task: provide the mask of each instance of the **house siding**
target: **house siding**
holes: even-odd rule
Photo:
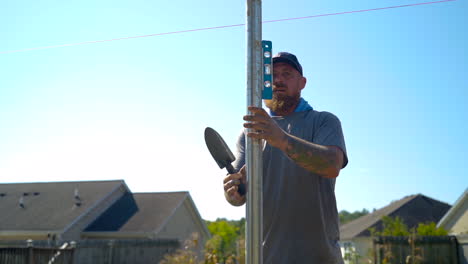
[[[192,213],[190,204],[187,199],[186,199],[181,206],[179,206],[173,215],[168,221],[166,225],[162,228],[158,234],[156,234],[156,238],[160,239],[179,238],[182,245],[187,239],[193,239],[192,235],[195,233],[198,235],[196,240],[196,247],[194,250],[201,254],[203,250],[208,237],[204,230],[203,230],[196,224],[196,220]]]
[[[342,250],[343,256],[345,252],[345,250],[344,245],[351,246],[355,251],[357,255],[357,260],[361,261],[369,259],[369,260],[373,260],[373,254],[372,250],[373,246],[372,238],[370,237],[357,237],[350,240],[342,241],[341,244],[343,245]],[[345,260],[346,264],[350,263],[354,263],[355,259],[351,261],[349,260]]]
[[[162,229],[156,236],[163,239],[172,238],[176,237],[182,240],[188,239],[192,233],[197,232],[201,235],[201,230],[198,229],[191,217],[189,210],[184,206],[179,206],[173,215],[168,221],[167,223]]]
[[[457,234],[468,233],[468,202],[465,202],[456,212],[444,226],[444,228],[448,230],[449,232],[453,234]]]

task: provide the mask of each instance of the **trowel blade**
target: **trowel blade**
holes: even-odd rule
[[[235,158],[231,151],[223,139],[213,128],[207,127],[204,132],[205,140],[207,146],[212,156],[220,168],[225,168],[231,164],[235,159]]]

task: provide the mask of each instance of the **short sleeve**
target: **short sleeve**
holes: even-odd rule
[[[320,119],[320,123],[318,124],[318,128],[315,132],[313,142],[317,144],[329,146],[337,146],[343,151],[344,157],[342,169],[348,164],[348,158],[345,143],[344,137],[340,120],[336,116],[331,113],[327,112],[322,112],[323,118]]]
[[[236,171],[239,171],[245,164],[245,137],[244,130],[243,128],[237,140],[236,147],[235,160],[232,165]]]

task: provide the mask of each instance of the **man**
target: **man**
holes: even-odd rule
[[[301,96],[301,90],[305,87],[307,79],[303,76],[302,67],[294,54],[281,52],[273,57],[274,70],[273,91],[273,100],[265,100],[265,105],[270,109],[270,115],[263,108],[249,107],[250,115],[244,116],[244,127],[249,128],[251,132],[244,131],[239,138],[237,146],[237,157],[234,166],[238,173],[228,175],[224,180],[224,188],[227,201],[233,205],[239,206],[245,203],[246,198],[237,192],[239,183],[246,183],[245,166],[245,135],[255,139],[264,139],[266,143],[263,150],[263,259],[266,264],[287,263],[309,263],[326,264],[343,263],[339,245],[339,221],[334,193],[335,179],[348,162],[344,139],[339,119],[331,113],[315,111]]]

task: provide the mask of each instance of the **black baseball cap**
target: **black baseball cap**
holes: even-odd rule
[[[279,52],[279,53],[273,56],[273,64],[279,62],[283,62],[288,64],[295,68],[302,76],[303,74],[302,67],[297,58],[295,55],[288,52]]]

